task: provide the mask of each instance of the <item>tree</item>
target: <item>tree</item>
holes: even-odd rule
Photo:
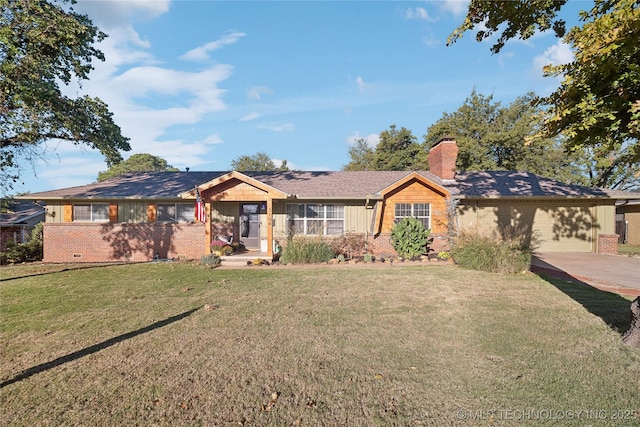
[[[235,159],[231,163],[231,169],[238,171],[256,171],[260,172],[269,171],[278,171],[285,172],[289,171],[286,160],[283,161],[280,167],[275,164],[268,154],[263,152],[259,152],[254,155],[243,155]]]
[[[107,171],[98,172],[97,180],[100,182],[126,173],[135,172],[153,172],[157,171],[161,172],[174,171],[180,170],[168,164],[168,162],[162,158],[145,153],[139,153],[131,156],[127,159],[110,167]]]
[[[431,147],[443,137],[449,135],[455,136],[459,149],[457,168],[462,171],[473,170],[526,170],[544,176],[572,183],[584,183],[577,162],[577,157],[565,154],[559,140],[547,138],[532,138],[538,131],[540,109],[532,105],[533,93],[518,98],[507,107],[502,107],[500,103],[493,101],[493,96],[486,96],[476,93],[475,88],[460,108],[453,113],[447,113],[427,130],[424,140],[425,147]]]
[[[356,140],[354,145],[349,148],[349,156],[351,159],[349,163],[343,167],[343,170],[348,171],[361,171],[374,170],[373,165],[373,161],[375,152],[374,149],[369,146],[366,139],[362,138]]]
[[[403,127],[398,130],[395,125],[391,125],[389,129],[380,133],[380,140],[376,147],[372,161],[373,170],[410,170],[416,168],[416,160],[419,156],[422,149],[416,138],[411,131]]]
[[[595,0],[592,10],[580,12],[580,19],[585,23],[565,31],[565,22],[556,16],[567,0],[522,0],[506,2],[497,1],[471,0],[465,22],[453,32],[449,39],[449,44],[461,37],[464,32],[483,22],[485,29],[478,30],[475,38],[479,41],[492,35],[503,24],[507,25],[491,50],[496,54],[511,37],[528,38],[537,30],[543,31],[553,28],[557,36],[572,47],[575,57],[571,63],[545,67],[545,75],[553,77],[561,76],[563,80],[559,88],[547,97],[539,98],[538,103],[549,108],[545,112],[540,135],[547,137],[561,134],[565,136],[564,145],[567,150],[596,156],[589,161],[597,165],[598,177],[593,182],[599,185],[618,186],[613,188],[629,188],[629,179],[615,179],[616,172],[633,170],[639,175],[640,151],[640,68],[636,59],[640,56],[640,3],[636,0]],[[636,188],[640,175],[631,176],[631,187]]]
[[[122,135],[119,127],[115,124],[106,104],[99,99],[86,96],[73,99],[62,94],[58,83],[70,84],[73,79],[80,81],[87,79],[94,59],[104,60],[104,54],[93,45],[107,37],[86,16],[73,11],[74,0],[61,0],[55,3],[44,1],[22,0],[0,0],[0,175],[3,179],[3,184],[8,190],[19,179],[21,171],[20,159],[34,160],[42,154],[42,142],[53,139],[67,141],[79,145],[85,145],[98,150],[104,155],[108,166],[115,164],[122,160],[120,150],[130,150],[128,139]]]
[[[585,147],[573,150],[576,153],[581,153],[577,162],[586,180],[586,185],[595,187],[608,188],[629,191],[637,191],[640,187],[640,171],[637,167],[629,167],[634,163],[628,158],[632,155],[629,151],[629,146],[621,147],[619,152],[616,153],[610,152],[606,146],[600,146],[596,147]]]

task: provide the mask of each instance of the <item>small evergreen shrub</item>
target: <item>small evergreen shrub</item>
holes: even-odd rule
[[[430,231],[425,229],[422,223],[418,219],[410,217],[406,217],[393,226],[391,234],[391,243],[400,258],[407,259],[415,258],[428,253],[428,247]]]
[[[521,232],[511,229],[504,229],[499,232],[493,232],[489,234],[483,234],[476,231],[470,232],[461,232],[457,242],[452,251],[452,255],[456,264],[464,268],[490,272],[516,274],[530,269],[532,254],[537,246],[538,238],[533,233]]]
[[[201,257],[200,264],[208,267],[213,268],[217,267],[221,265],[221,258],[218,256],[214,254],[209,254]]]
[[[329,244],[321,239],[310,239],[298,237],[294,237],[288,241],[288,242],[282,253],[281,261],[285,263],[319,263],[326,262],[333,258],[334,254]]]

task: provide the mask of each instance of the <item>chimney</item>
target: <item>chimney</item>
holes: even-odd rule
[[[454,180],[456,172],[456,161],[458,153],[458,148],[455,139],[449,136],[445,136],[429,150],[428,157],[428,161],[430,172],[444,180]]]

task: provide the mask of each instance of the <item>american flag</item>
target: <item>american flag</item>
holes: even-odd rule
[[[196,187],[196,195],[195,216],[196,220],[202,222],[202,223],[206,223],[206,212],[205,207],[200,194],[199,190]]]

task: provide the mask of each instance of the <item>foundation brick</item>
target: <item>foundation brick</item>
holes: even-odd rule
[[[96,224],[90,223],[77,224],[61,223],[46,223],[43,230],[44,250],[44,262],[58,263],[73,262],[146,261],[157,259],[179,258],[198,259],[202,256],[206,238],[204,224],[198,223],[150,223],[139,224],[117,223]]]

